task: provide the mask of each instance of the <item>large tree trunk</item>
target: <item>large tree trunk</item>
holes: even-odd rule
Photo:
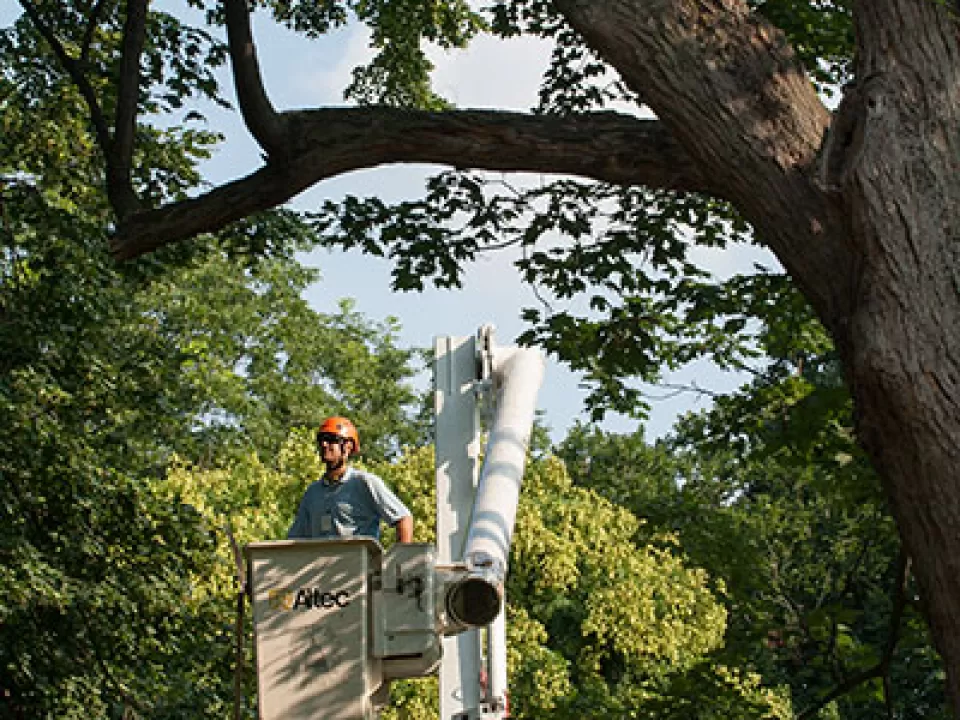
[[[858,9],[859,54],[857,68],[860,113],[843,194],[851,219],[851,235],[858,253],[854,304],[847,326],[834,326],[857,406],[859,433],[883,479],[906,548],[910,552],[935,642],[947,665],[950,698],[955,716],[960,717],[960,57],[955,26],[944,21],[945,12],[930,1],[863,0]]]
[[[960,182],[960,59],[955,18],[936,0],[861,0],[856,4],[858,39],[855,86],[850,88],[828,134],[826,115],[775,31],[750,17],[743,3],[726,0],[704,1],[556,0],[571,21],[654,109],[711,182],[727,187],[727,195],[751,221],[810,300],[833,335],[843,359],[857,410],[859,434],[884,482],[906,549],[911,555],[936,646],[945,660],[952,713],[960,718]]]

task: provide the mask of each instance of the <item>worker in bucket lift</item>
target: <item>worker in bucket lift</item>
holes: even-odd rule
[[[413,519],[409,510],[378,476],[349,466],[350,457],[358,453],[360,448],[359,435],[353,423],[348,418],[333,416],[323,421],[316,433],[317,450],[326,469],[323,476],[308,487],[300,503],[295,519],[287,534],[287,538],[336,538],[356,536],[370,537],[379,540],[381,521],[396,527],[398,542],[413,542]]]

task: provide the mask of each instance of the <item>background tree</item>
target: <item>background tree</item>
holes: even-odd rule
[[[370,323],[346,305],[328,316],[309,309],[298,294],[316,275],[301,268],[292,255],[311,231],[289,213],[265,213],[219,236],[121,267],[107,253],[108,203],[101,189],[99,162],[74,84],[50,70],[27,33],[14,42],[7,33],[0,36],[0,123],[0,428],[0,715],[7,717],[223,717],[232,696],[232,627],[220,606],[200,601],[190,577],[207,577],[218,570],[214,550],[224,530],[160,485],[175,457],[210,467],[224,465],[242,449],[273,458],[293,423],[309,424],[328,412],[348,410],[370,425],[366,448],[373,457],[391,454],[413,437],[416,396],[409,385],[416,353],[396,347],[393,322]],[[160,131],[141,129],[138,152],[152,167],[144,181],[175,197],[200,181],[194,167],[216,137],[179,127]],[[108,45],[102,39],[87,50],[92,63]]]
[[[118,269],[105,252],[107,212],[76,92],[18,53],[3,38],[3,131],[0,135],[2,191],[0,305],[0,539],[0,677],[2,714],[9,717],[109,717],[189,711],[205,705],[206,690],[190,672],[204,618],[182,611],[182,598],[189,590],[183,571],[202,573],[208,568],[211,539],[198,514],[189,507],[159,501],[142,480],[155,472],[156,451],[176,436],[178,410],[190,402],[176,381],[179,358],[175,347],[153,332],[131,307],[130,296],[164,261]],[[206,136],[191,134],[141,146],[174,183],[190,175],[190,162],[207,146]]]
[[[363,451],[376,459],[396,454],[402,446],[421,439],[426,431],[411,421],[420,400],[410,381],[421,362],[417,352],[396,346],[399,328],[394,318],[376,324],[355,311],[350,300],[341,301],[335,313],[322,313],[310,307],[303,295],[307,287],[320,281],[319,273],[288,257],[268,259],[249,266],[221,253],[187,267],[171,269],[136,295],[137,307],[155,324],[157,331],[183,350],[179,381],[198,401],[187,418],[194,444],[181,454],[192,459],[212,456],[220,464],[231,449],[243,451],[255,448],[266,457],[277,452],[292,428],[317,426],[326,415],[347,414],[363,429]],[[262,231],[289,237],[287,222]]]
[[[689,559],[725,583],[721,592],[730,616],[720,662],[757,672],[767,683],[789,685],[798,718],[835,716],[819,712],[828,704],[838,718],[920,718],[947,717],[940,668],[917,606],[916,590],[877,479],[853,436],[851,406],[829,339],[803,303],[781,304],[767,315],[757,335],[764,362],[751,383],[730,396],[717,399],[712,410],[680,420],[672,436],[650,447],[639,434],[618,437],[579,426],[557,449],[575,481],[626,507],[648,522],[640,527],[641,541],[654,540],[657,532],[674,532]]]
[[[790,718],[789,705],[778,688],[762,684],[756,674],[720,665],[713,656],[722,643],[726,617],[715,596],[717,583],[688,560],[684,551],[661,534],[659,546],[645,541],[636,516],[590,489],[575,487],[557,457],[531,458],[524,479],[506,593],[508,598],[508,644],[512,714],[519,718],[635,717],[640,718],[709,717]],[[418,540],[432,541],[435,480],[431,447],[406,455],[401,463],[374,468],[411,500],[411,511],[426,522],[418,526]],[[394,712],[398,718],[436,717],[435,706],[421,714],[406,711],[410,706],[424,708],[424,692],[435,702],[435,690],[429,686],[414,689],[402,684],[394,687]]]

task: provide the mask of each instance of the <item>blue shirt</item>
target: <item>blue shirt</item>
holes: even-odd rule
[[[394,526],[401,518],[412,514],[403,503],[378,476],[349,467],[339,481],[331,481],[323,478],[311,484],[303,496],[293,523],[287,534],[287,538],[327,538],[365,536],[380,539],[380,520]]]

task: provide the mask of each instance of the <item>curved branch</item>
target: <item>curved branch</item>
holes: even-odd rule
[[[40,34],[50,46],[59,61],[78,90],[87,105],[96,136],[98,145],[105,158],[109,156],[111,141],[110,130],[93,88],[83,71],[80,63],[68,54],[66,50],[53,31],[45,22],[31,0],[20,0],[20,4]]]
[[[269,99],[263,84],[256,53],[246,0],[224,0],[228,40],[232,71],[240,109],[246,126],[269,157],[282,155],[285,147],[282,116],[276,112]]]
[[[395,162],[419,162],[509,172],[535,172],[576,175],[619,184],[637,184],[682,191],[702,191],[723,197],[723,189],[711,186],[661,123],[609,112],[564,118],[491,111],[426,112],[383,108],[344,108],[288,113],[284,139],[288,154],[284,162],[274,162],[244,178],[214,189],[199,197],[123,217],[111,247],[118,259],[131,259],[165,245],[203,233],[216,231],[247,215],[280,205],[319,181],[349,171]]]

